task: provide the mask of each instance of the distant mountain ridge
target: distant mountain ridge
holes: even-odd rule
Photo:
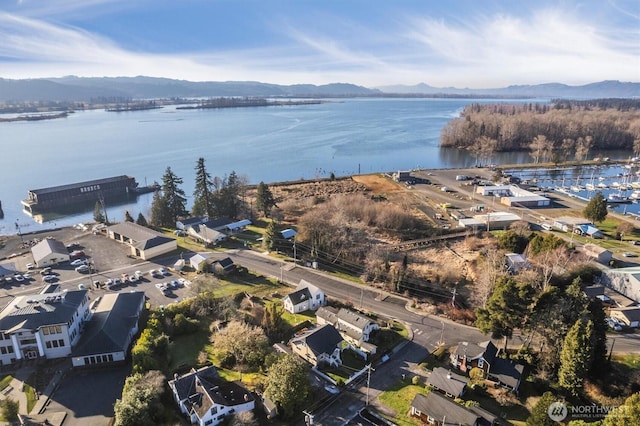
[[[465,96],[474,95],[479,95],[483,96],[492,95],[506,97],[518,97],[571,98],[627,98],[640,97],[640,83],[628,82],[622,82],[615,80],[608,80],[599,82],[576,86],[572,86],[560,83],[551,83],[532,85],[514,85],[503,88],[487,89],[475,89],[446,87],[442,88],[434,87],[424,83],[411,86],[399,85],[377,87],[377,89],[386,94],[398,94],[431,95],[444,94]]]
[[[491,96],[511,98],[519,97],[566,98],[627,98],[640,97],[640,83],[613,81],[605,81],[579,86],[571,86],[559,83],[553,83],[534,85],[518,85],[492,89],[475,89],[447,87],[442,88],[434,87],[424,83],[412,86],[401,85],[370,88],[347,83],[337,83],[322,85],[305,84],[285,85],[272,84],[252,81],[201,82],[140,76],[136,77],[84,77],[68,76],[59,78],[29,79],[12,80],[0,78],[0,102],[57,101],[88,101],[98,99],[137,99],[238,96],[277,97],[379,97],[405,95],[418,96]]]

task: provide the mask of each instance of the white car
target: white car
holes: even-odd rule
[[[55,275],[44,275],[43,278],[44,281],[47,282],[51,282],[56,280],[57,278],[57,276]]]
[[[34,269],[35,267],[36,266],[32,263],[28,263],[26,266],[27,269],[30,270]]]
[[[88,265],[84,264],[75,268],[75,271],[81,273],[86,273],[90,271],[90,267]]]
[[[15,281],[19,282],[23,282],[25,280],[23,276],[24,275],[16,274],[14,276]]]
[[[162,268],[161,268],[157,271],[164,276],[167,276],[171,274],[166,270],[167,269]]]
[[[143,277],[143,273],[140,271],[135,271],[134,276],[135,274],[135,277],[139,280]]]
[[[85,285],[83,283],[79,283],[81,284],[78,284],[78,288],[79,290],[83,290],[86,289]]]
[[[72,266],[77,266],[86,265],[87,262],[86,259],[77,259],[70,262],[71,267]]]
[[[26,280],[32,280],[33,278],[31,274],[27,273],[23,274],[22,277]]]
[[[136,275],[131,275],[128,277],[128,281],[131,283],[136,283],[138,281],[138,277],[137,279]]]

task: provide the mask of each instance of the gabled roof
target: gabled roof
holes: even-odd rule
[[[139,242],[151,239],[160,236],[167,238],[165,235],[154,230],[137,224],[132,222],[125,221],[117,224],[112,225],[107,228],[110,233],[116,233],[128,238],[135,242]]]
[[[233,222],[231,219],[224,217],[220,218],[218,218],[209,220],[203,223],[207,228],[213,229],[215,230],[224,228],[227,225]]]
[[[337,323],[338,317],[338,311],[336,308],[328,306],[321,306],[316,312],[316,317],[324,319],[327,323],[333,324]]]
[[[15,263],[13,262],[7,262],[9,263],[0,264],[0,276],[11,275],[15,274],[17,270],[16,271]]]
[[[466,385],[467,385],[469,380],[465,377],[451,372],[451,371],[441,367],[437,367],[432,371],[427,380],[427,384],[431,385],[436,388],[441,390],[446,393],[458,397],[463,393]]]
[[[285,298],[289,298],[294,306],[295,306],[303,302],[312,298],[308,288],[303,288],[303,289],[295,291],[285,296]]]
[[[157,236],[150,239],[138,242],[132,245],[136,248],[140,250],[146,250],[163,245],[170,242],[175,241],[175,239],[169,237],[162,235],[164,236]]]
[[[490,340],[476,344],[468,342],[461,342],[457,347],[455,353],[456,357],[465,357],[470,360],[478,359],[481,357],[488,362],[492,363],[497,353],[497,348]]]
[[[611,309],[612,312],[615,311],[620,313],[630,321],[640,321],[640,307],[625,307],[623,308],[617,308]]]
[[[178,400],[183,402],[189,414],[195,413],[201,420],[213,405],[219,405],[227,407],[231,407],[255,400],[253,395],[245,389],[237,384],[232,382],[226,382],[220,378],[214,365],[197,370],[193,370],[189,373],[170,381],[169,384],[176,395]]]
[[[184,227],[205,222],[208,219],[205,217],[190,217],[188,218],[182,219],[177,221],[177,222],[182,224]]]
[[[86,324],[86,328],[77,347],[73,352],[73,356],[84,356],[114,352],[126,351],[130,333],[137,323],[142,305],[145,299],[144,292],[139,291],[127,293],[108,293],[104,295],[97,307],[90,321]]]
[[[202,262],[205,261],[210,258],[210,254],[206,253],[198,253],[189,258],[189,261],[192,266],[194,264],[198,265]]]
[[[282,236],[284,239],[288,239],[292,238],[297,235],[297,231],[293,230],[295,229],[288,228],[281,231],[280,232]]]
[[[305,288],[309,289],[310,293],[314,294],[318,294],[322,291],[316,286],[303,279],[302,278],[296,288],[296,290],[299,290]]]
[[[14,330],[21,329],[35,330],[44,325],[48,325],[65,324],[69,322],[79,307],[85,299],[87,294],[87,290],[73,290],[42,294],[18,296],[3,309],[0,313],[0,331],[5,332],[10,332]]]
[[[410,405],[423,414],[433,418],[440,422],[446,417],[447,424],[463,426],[475,426],[481,416],[472,412],[463,406],[444,396],[436,392],[431,392],[426,395],[417,393]]]
[[[69,257],[69,253],[65,245],[61,242],[55,239],[51,238],[46,238],[41,241],[35,245],[31,249],[33,256],[35,262],[37,263],[49,255],[55,253],[67,258]]]
[[[341,308],[338,312],[337,316],[339,320],[361,331],[363,331],[372,321],[371,319],[365,316],[352,311],[345,308]]]
[[[326,323],[325,325],[318,327],[307,333],[296,338],[292,339],[292,343],[299,342],[304,342],[315,355],[318,356],[322,354],[332,354],[334,351],[343,340],[338,331],[332,326]]]
[[[224,270],[228,270],[233,268],[234,267],[234,263],[232,259],[229,257],[227,257],[222,259],[217,261],[217,262]]]
[[[194,234],[198,237],[208,242],[214,242],[222,238],[226,237],[226,235],[214,229],[209,227],[204,224],[196,224],[189,229],[189,233]]]
[[[516,390],[518,386],[524,370],[524,366],[502,358],[496,357],[491,366],[489,371],[489,375],[499,380],[503,384],[512,389]]]

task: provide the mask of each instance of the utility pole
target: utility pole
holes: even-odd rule
[[[371,364],[369,364],[368,367],[367,383],[366,402],[365,406],[368,406],[369,402],[369,394],[370,384],[371,368]]]
[[[456,307],[455,306],[455,300],[457,292],[457,288],[454,287],[453,291],[452,289],[452,306]]]

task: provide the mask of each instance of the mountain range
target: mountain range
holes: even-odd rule
[[[324,85],[301,84],[291,85],[281,85],[249,81],[201,82],[140,76],[136,77],[84,77],[69,76],[58,78],[26,79],[0,79],[0,102],[59,101],[89,101],[101,99],[142,99],[238,96],[277,97],[345,97],[426,96],[430,97],[447,96],[459,97],[488,96],[512,98],[516,97],[569,98],[625,98],[640,97],[640,83],[613,81],[605,81],[579,86],[571,86],[559,83],[509,86],[504,88],[486,89],[462,89],[450,87],[440,88],[421,83],[413,86],[400,85],[371,88],[345,83],[336,83]]]

